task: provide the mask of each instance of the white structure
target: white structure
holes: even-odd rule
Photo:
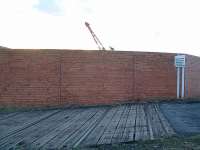
[[[184,91],[185,83],[184,85],[185,81],[185,61],[186,63],[185,55],[179,55],[175,56],[175,65],[177,69],[177,98],[179,98],[180,96],[180,70],[182,70],[182,75],[181,80],[182,78],[181,90],[181,98],[184,98]]]

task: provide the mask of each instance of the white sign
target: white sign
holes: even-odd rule
[[[185,55],[179,55],[175,56],[175,66],[178,67],[185,67]]]

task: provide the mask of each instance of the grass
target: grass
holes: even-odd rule
[[[20,110],[18,108],[10,107],[3,107],[1,108],[0,109],[0,113],[3,113],[16,112]]]
[[[76,148],[73,150],[200,150],[200,135],[195,135],[197,136],[181,137],[176,137],[166,138],[155,140],[144,141],[132,142],[121,144],[103,145],[98,146],[94,147]]]

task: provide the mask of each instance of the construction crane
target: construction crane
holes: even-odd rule
[[[103,45],[99,39],[96,35],[91,28],[89,23],[87,22],[85,22],[86,27],[87,27],[91,34],[93,38],[99,49],[100,50],[105,50],[105,49]]]

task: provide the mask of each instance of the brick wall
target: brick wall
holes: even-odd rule
[[[0,50],[0,105],[3,106],[48,106],[69,105],[73,104],[84,105],[119,103],[127,101],[135,101],[147,99],[168,98],[176,98],[176,71],[174,65],[174,54],[164,53],[147,53],[118,51],[92,51],[70,50],[21,50]]]
[[[186,60],[186,80],[185,78],[186,84],[186,97],[192,98],[199,97],[200,97],[200,58],[195,56],[187,55]]]

